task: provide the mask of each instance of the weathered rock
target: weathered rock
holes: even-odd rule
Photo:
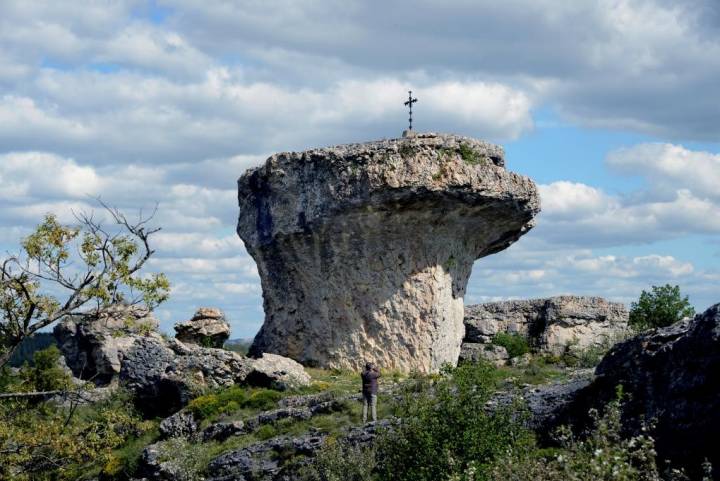
[[[547,299],[514,300],[467,306],[465,312],[465,324],[466,332],[463,344],[478,343],[490,343],[495,335],[501,332],[516,333],[526,336],[531,344],[541,351],[557,354],[561,354],[566,348],[581,349],[614,342],[627,333],[628,312],[624,304],[611,302],[598,297],[560,296]]]
[[[591,382],[593,378],[592,370],[584,369],[577,371],[571,375],[570,379],[539,385],[526,385],[520,388],[511,385],[495,394],[487,403],[485,408],[491,412],[501,407],[512,407],[516,403],[527,408],[529,417],[521,419],[529,428],[534,429],[545,441],[549,440],[552,430],[558,427],[564,419],[562,414],[565,409],[573,403],[580,394]]]
[[[529,366],[534,356],[530,353],[526,353],[510,359],[510,365],[516,367],[525,367]]]
[[[179,462],[166,454],[163,450],[162,442],[158,442],[150,445],[144,448],[138,464],[136,475],[145,480],[154,481],[190,481],[185,474]]]
[[[278,355],[265,353],[259,358],[253,360],[250,370],[246,377],[246,382],[256,386],[270,387],[276,389],[283,390],[307,386],[311,384],[311,378],[299,363],[291,359]]]
[[[212,481],[228,480],[263,481],[281,479],[283,463],[291,457],[300,455],[305,456],[313,456],[322,446],[327,435],[319,433],[312,433],[297,437],[279,437],[251,445],[242,449],[224,454],[213,460],[207,468]]]
[[[277,353],[313,366],[359,369],[367,359],[385,368],[433,372],[445,363],[457,363],[463,332],[463,297],[474,260],[505,249],[531,228],[533,216],[540,210],[537,189],[530,179],[505,171],[502,148],[472,139],[451,135],[419,134],[415,137],[272,155],[263,166],[247,171],[238,181],[240,214],[237,231],[257,264],[263,287],[265,322],[252,345],[251,354]]]
[[[623,406],[623,423],[629,435],[641,432],[643,420],[654,420],[654,427],[649,432],[655,439],[659,460],[667,459],[696,473],[705,457],[713,464],[715,477],[720,476],[720,452],[717,448],[717,434],[720,430],[720,304],[716,304],[690,321],[681,321],[671,326],[634,337],[615,346],[603,359],[596,369],[596,378],[589,386],[579,392],[571,404],[556,413],[557,423],[569,423],[581,428],[588,424],[587,410],[593,407],[599,408],[615,397],[616,387],[621,385],[628,396]]]
[[[202,438],[205,443],[212,440],[223,441],[233,436],[241,435],[248,432],[244,422],[240,420],[234,421],[213,423],[202,431]]]
[[[210,463],[208,470],[210,477],[208,481],[228,481],[233,480],[256,481],[285,481],[298,479],[296,470],[299,464],[310,463],[312,459],[322,447],[328,434],[314,431],[297,437],[280,436],[269,440],[253,444],[242,449],[221,455]],[[345,430],[340,438],[341,441],[356,446],[366,446],[372,443],[379,433],[384,430],[391,429],[399,421],[394,418],[390,418]]]
[[[259,359],[251,359],[223,349],[209,348],[175,339],[166,340],[156,331],[158,323],[149,311],[136,306],[118,306],[109,307],[82,317],[66,320],[55,328],[55,335],[58,340],[67,365],[74,375],[86,379],[90,379],[103,388],[98,397],[122,383],[136,395],[138,406],[146,413],[152,415],[168,415],[178,410],[200,391],[230,386],[237,383],[285,389],[308,385],[311,379],[302,366],[293,360],[270,354]],[[200,309],[194,318],[219,320],[221,315],[218,310]]]
[[[181,410],[165,419],[160,423],[159,428],[161,434],[163,438],[180,437],[192,437],[198,432],[199,426],[199,422],[195,417],[192,411]]]
[[[106,385],[119,374],[124,354],[131,349],[136,340],[145,337],[160,338],[157,329],[159,324],[150,311],[139,306],[113,305],[80,317],[69,318],[56,325],[54,333],[67,365],[76,377],[83,379],[91,379],[99,385]]]
[[[124,357],[120,374],[120,381],[135,393],[139,406],[148,413],[169,414],[178,410],[201,390],[225,387],[244,382],[254,361],[226,350],[198,347],[190,349],[185,346],[183,351],[177,352],[161,339],[145,338],[138,339]]]
[[[226,320],[224,314],[219,309],[203,307],[199,309],[190,320],[178,323],[174,326],[176,333],[176,338],[186,344],[193,344],[205,347],[212,347],[221,348],[230,335],[230,326]]]
[[[497,366],[501,366],[506,365],[509,358],[508,352],[504,347],[491,344],[473,343],[466,343],[468,342],[462,344],[459,360],[466,361],[477,362],[483,360],[488,361]]]

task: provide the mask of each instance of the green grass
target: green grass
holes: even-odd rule
[[[487,159],[472,148],[472,147],[465,143],[462,143],[459,148],[459,152],[461,157],[466,164],[473,165],[484,165]]]
[[[561,366],[547,363],[541,358],[536,358],[531,361],[528,366],[523,367],[509,366],[497,367],[497,375],[498,387],[502,387],[502,385],[509,382],[515,385],[520,386],[527,384],[534,385],[538,385],[556,381],[566,380],[569,376],[568,370]]]

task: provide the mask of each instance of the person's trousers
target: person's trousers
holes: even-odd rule
[[[367,422],[368,412],[369,407],[371,411],[372,420],[377,422],[377,415],[376,411],[377,401],[377,395],[375,394],[363,393],[363,424]]]

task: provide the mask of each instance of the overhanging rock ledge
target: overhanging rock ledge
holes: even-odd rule
[[[463,334],[463,297],[474,260],[505,249],[533,226],[532,219],[539,211],[539,199],[535,183],[525,177],[506,171],[501,147],[457,135],[419,134],[414,137],[275,154],[261,166],[247,171],[238,181],[239,218],[237,232],[257,264],[263,290],[265,321],[255,339],[250,353],[270,352],[287,356],[307,365],[356,369],[369,360],[386,369],[437,371],[443,363],[457,363]]]

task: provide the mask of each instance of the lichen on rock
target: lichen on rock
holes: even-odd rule
[[[265,322],[252,345],[251,354],[276,353],[309,365],[356,369],[369,360],[386,369],[437,371],[443,363],[457,363],[463,334],[463,297],[474,260],[505,249],[531,228],[534,215],[540,210],[536,185],[528,178],[506,171],[501,147],[465,137],[451,135],[419,134],[413,137],[272,155],[263,165],[247,172],[237,181],[240,213],[237,231],[258,266],[263,288]]]

